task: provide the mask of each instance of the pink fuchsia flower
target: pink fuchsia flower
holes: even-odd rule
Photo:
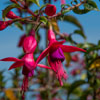
[[[22,87],[22,91],[26,92],[25,91],[27,90],[28,86],[28,77],[32,77],[34,74],[35,65],[34,67],[35,63],[33,56],[33,53],[28,53],[30,54],[25,54],[23,58],[21,59],[16,58],[12,57],[4,58],[5,59],[0,59],[0,61],[6,61],[15,62],[10,66],[9,70],[20,67],[24,66],[23,67],[22,73],[25,77],[23,81]],[[46,68],[51,69],[50,67],[40,64],[37,64],[38,67]]]
[[[0,30],[3,30],[7,27],[13,23],[13,21],[11,20],[7,21],[0,21]]]
[[[34,74],[35,67],[35,63],[33,56],[34,50],[36,49],[37,43],[34,37],[33,36],[29,36],[25,38],[23,43],[23,47],[25,52],[26,53],[22,59],[20,59],[12,57],[5,58],[0,60],[1,61],[12,61],[15,63],[11,65],[9,69],[10,70],[16,68],[24,66],[23,67],[22,74],[25,76],[23,81],[22,88],[23,96],[22,97],[24,100],[24,92],[27,90],[28,86],[28,77],[32,77]],[[38,64],[36,66],[40,66],[39,67],[51,69],[50,67],[44,65]]]
[[[21,36],[19,42],[18,43],[18,47],[22,47],[23,45],[24,39],[27,37],[25,33],[24,35]],[[32,29],[29,34],[31,36],[35,37],[35,31]]]
[[[23,49],[25,53],[33,53],[34,52],[37,45],[37,43],[34,37],[33,36],[29,36],[25,38],[23,44]]]
[[[61,1],[61,5],[66,3],[65,0],[59,0]]]
[[[56,14],[56,6],[51,4],[48,4],[45,9],[45,13],[49,16],[52,16]]]
[[[48,56],[48,60],[51,67],[56,74],[57,77],[59,81],[61,86],[63,85],[63,83],[61,79],[62,78],[64,78],[66,80],[68,76],[64,70],[62,63],[63,62],[65,58],[63,52],[72,52],[79,51],[86,52],[86,51],[80,48],[72,46],[64,45],[62,44],[66,41],[59,41],[61,42],[56,41],[56,38],[54,33],[51,28],[49,31],[48,29],[48,34],[49,46],[41,53],[36,62],[36,64],[40,62],[48,53],[49,55]]]
[[[12,19],[21,18],[14,13],[15,12],[10,11],[9,11],[6,16],[8,18]]]

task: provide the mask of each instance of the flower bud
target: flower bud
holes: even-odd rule
[[[35,51],[37,44],[36,40],[33,36],[29,36],[25,38],[23,44],[23,49],[25,53],[33,53]]]
[[[0,21],[0,30],[4,30],[7,26],[13,23],[13,21],[11,20],[7,21]]]
[[[45,9],[45,13],[49,16],[52,16],[56,14],[56,6],[51,4],[48,4]]]
[[[49,41],[56,40],[55,34],[54,34],[53,30],[49,29],[51,30],[48,30],[48,39]]]
[[[17,3],[17,1],[15,0],[9,0],[12,1],[10,2]]]
[[[9,11],[6,16],[8,18],[13,19],[20,18],[18,15],[17,17],[15,13],[14,12],[10,11]]]

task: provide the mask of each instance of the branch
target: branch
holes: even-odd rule
[[[82,1],[78,4],[75,5],[71,7],[66,8],[65,10],[73,10],[73,9],[78,7],[85,3],[86,3],[87,0],[83,0],[85,1]],[[55,15],[50,17],[49,18],[49,19],[60,16],[63,14],[60,12]]]

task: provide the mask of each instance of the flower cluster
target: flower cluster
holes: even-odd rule
[[[82,49],[77,47],[65,45],[62,44],[66,42],[65,40],[61,41],[57,41],[56,38],[56,37],[51,26],[50,26],[48,30],[48,34],[47,32],[48,38],[48,42],[49,42],[48,46],[39,56],[36,61],[36,63],[33,56],[34,54],[34,52],[37,46],[37,42],[35,38],[35,31],[32,29],[29,34],[29,36],[23,35],[20,40],[18,46],[18,47],[22,47],[24,52],[24,56],[20,59],[12,57],[8,57],[3,59],[0,59],[0,61],[8,61],[15,62],[10,66],[9,70],[20,67],[23,67],[22,72],[22,73],[24,76],[22,87],[22,96],[23,100],[24,100],[24,94],[28,87],[28,78],[33,76],[34,75],[34,71],[37,66],[39,67],[53,70],[56,75],[57,79],[58,79],[61,86],[63,85],[62,78],[66,80],[67,80],[68,76],[65,70],[64,70],[62,62],[65,60],[64,54],[62,53],[67,52],[71,52],[80,51],[84,52],[86,51]],[[47,16],[52,16],[56,14],[56,6],[49,4],[48,4],[45,9],[45,14],[49,15]],[[7,26],[12,24],[13,22],[13,20],[8,20],[10,21],[0,21],[0,27],[1,25],[0,30],[1,30],[5,29]],[[12,19],[21,18],[15,14],[11,11],[9,11],[6,16],[7,18]],[[48,60],[50,67],[46,66],[47,65],[37,64],[46,56],[48,55]],[[61,0],[61,4],[64,4],[65,2],[65,0]],[[12,0],[10,0],[14,2],[16,1]]]

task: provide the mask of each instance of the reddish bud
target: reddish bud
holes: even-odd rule
[[[23,49],[25,53],[33,53],[35,51],[37,44],[36,40],[33,36],[29,36],[25,38],[23,44]]]
[[[17,1],[15,0],[9,0],[12,1],[10,2],[17,3]]]
[[[53,30],[48,30],[48,40],[51,41],[56,40],[55,34],[54,34]]]
[[[18,47],[22,47],[23,45],[24,39],[27,37],[26,34],[25,34],[21,36],[20,39],[18,43]],[[32,29],[29,33],[29,35],[35,37],[35,31]]]
[[[0,30],[4,30],[7,26],[13,23],[13,21],[11,20],[7,21],[0,21]]]
[[[9,11],[6,16],[6,17],[12,19],[19,18],[21,17],[17,16],[16,15],[14,12],[10,11]]]
[[[52,16],[56,14],[56,6],[51,4],[48,4],[45,9],[45,13],[49,16]]]

